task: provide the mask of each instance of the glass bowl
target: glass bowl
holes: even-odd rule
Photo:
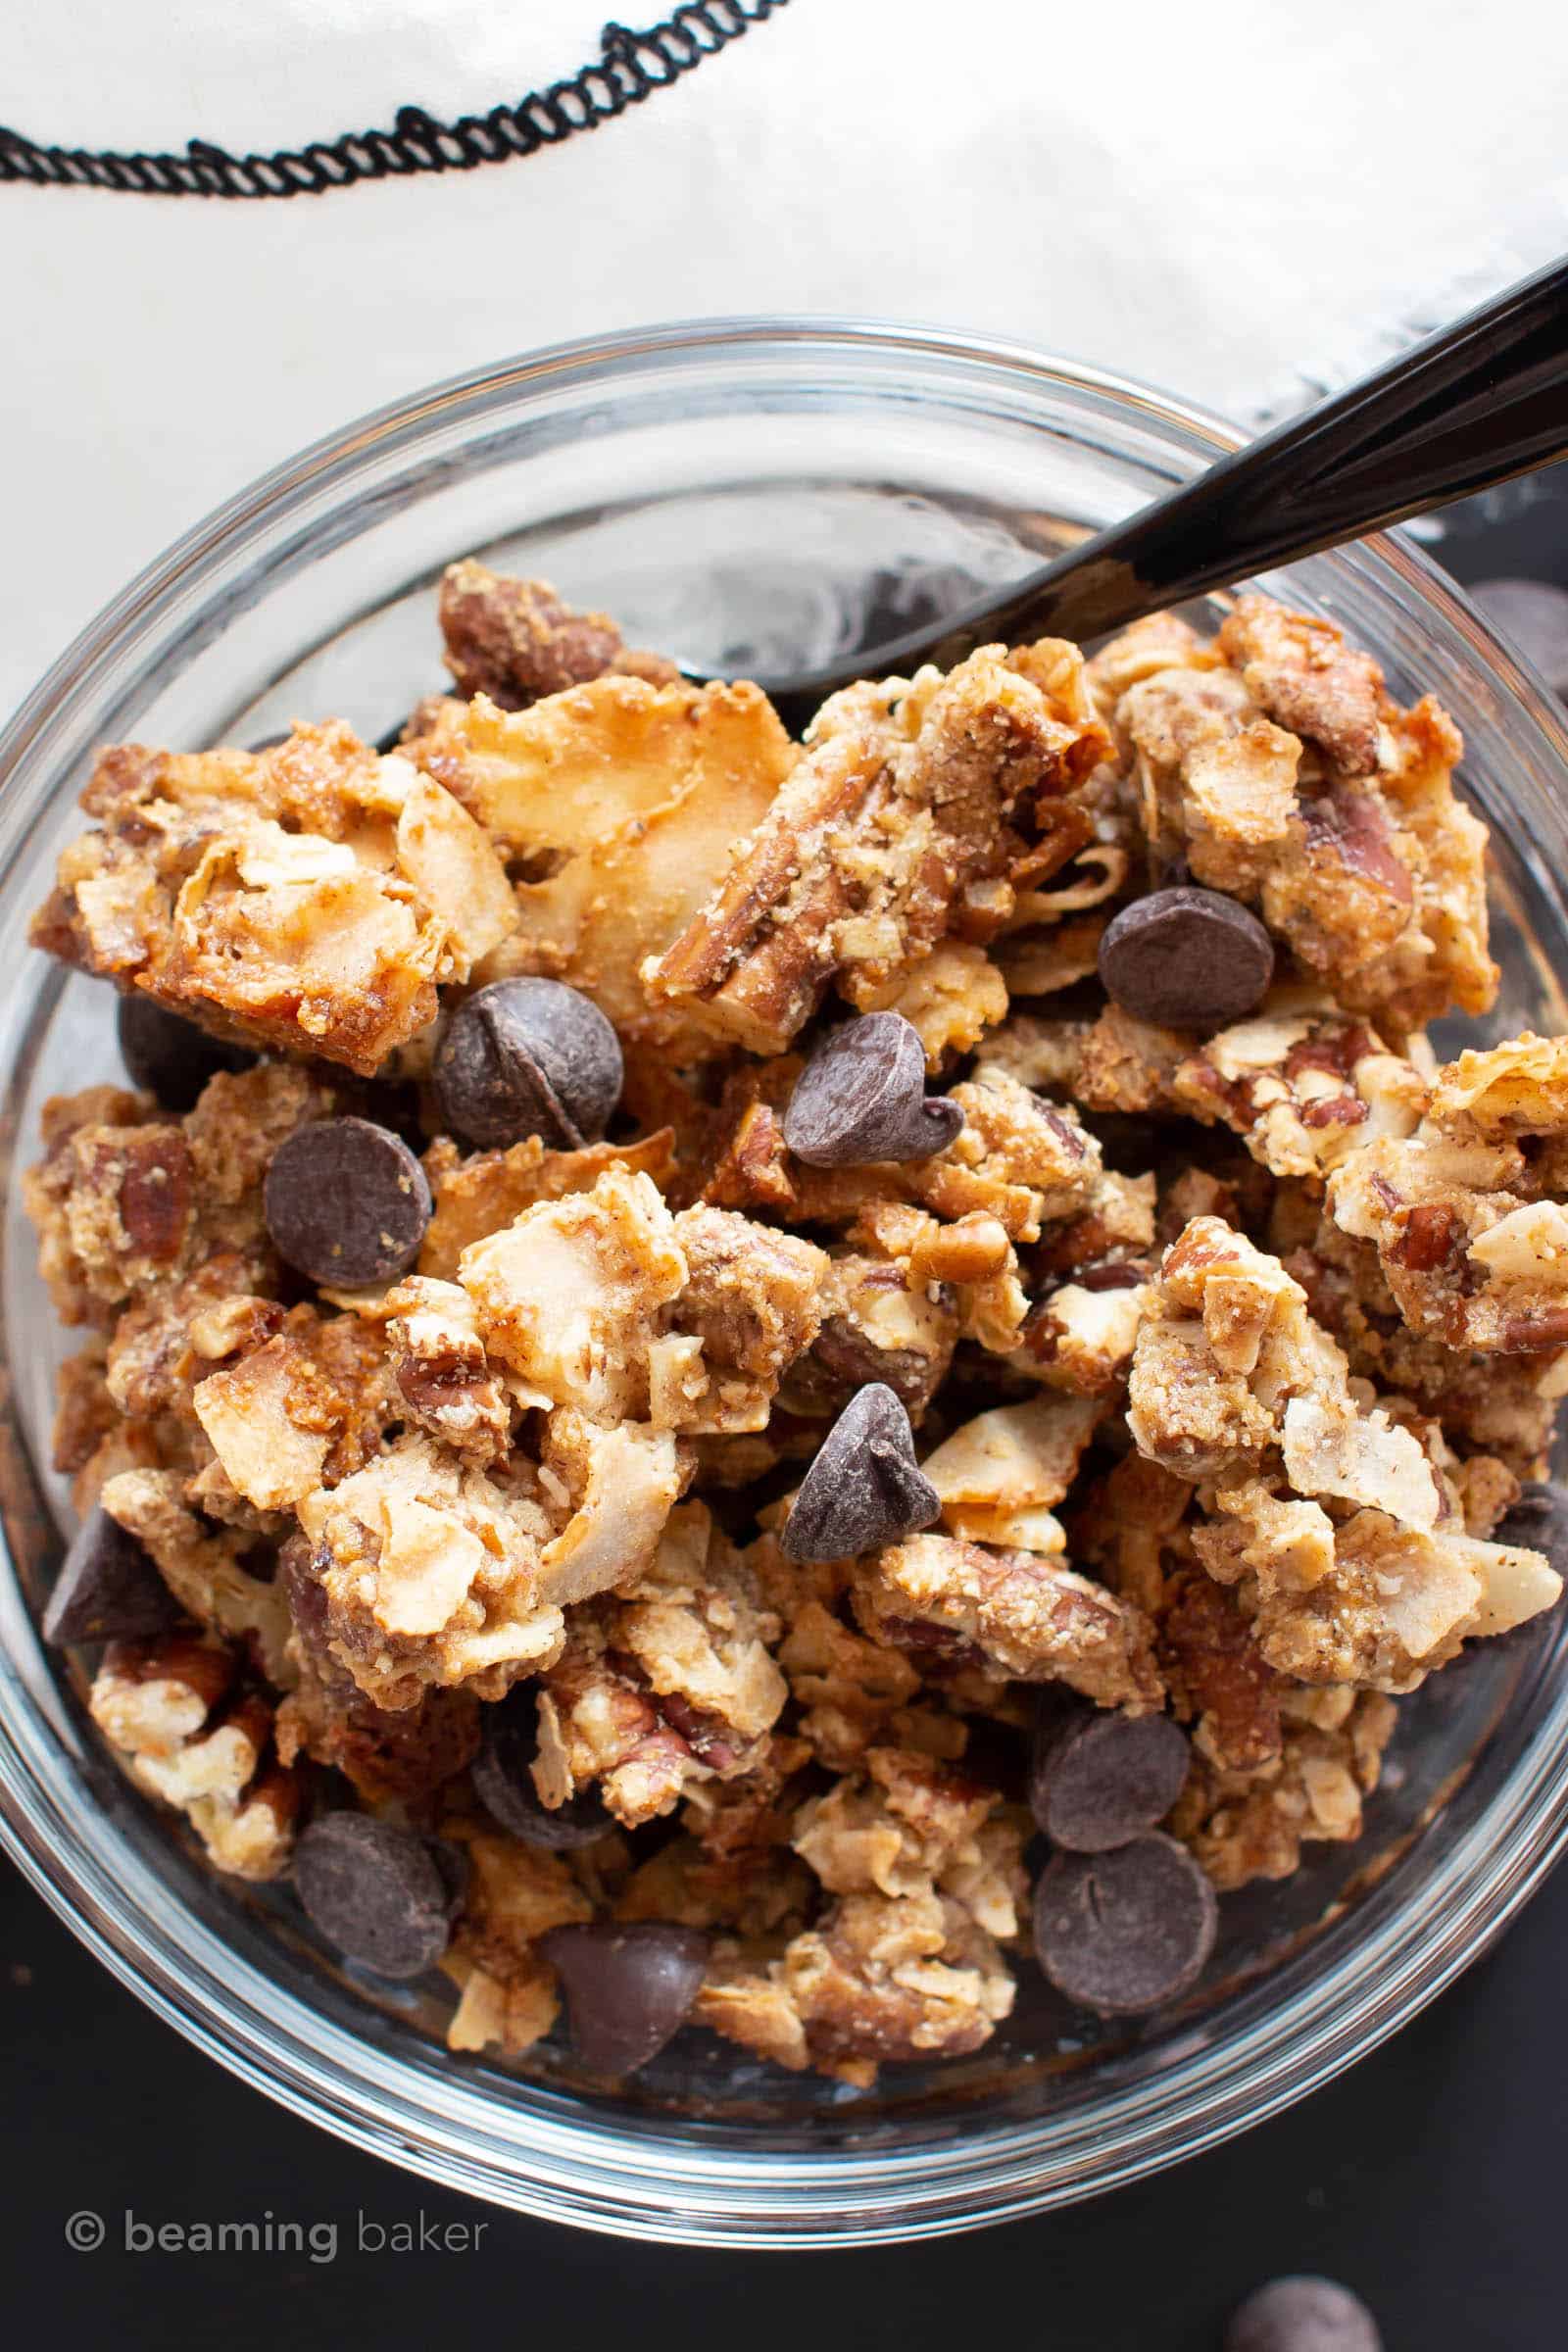
[[[513,2067],[446,2055],[438,1990],[378,1985],[321,1948],[287,1897],[213,1878],[173,1824],[124,1784],[84,1717],[81,1662],[43,1651],[35,1627],[68,1514],[47,1464],[52,1374],[61,1352],[11,1179],[34,1152],[42,1097],[117,1074],[108,990],[52,968],[24,944],[95,744],[116,737],[185,746],[267,737],[297,715],[342,714],[374,739],[440,678],[433,606],[439,567],[468,550],[553,577],[568,595],[614,611],[630,637],[718,671],[815,662],[955,605],[1190,474],[1237,436],[1160,394],[1023,349],[893,326],[759,319],[676,326],[553,350],[455,381],[354,425],[277,470],[188,536],[103,613],[46,677],[0,743],[0,959],[14,976],[0,1014],[8,1203],[0,1309],[0,1508],[9,1559],[0,1581],[0,1800],[10,1851],[79,1936],[161,2015],[262,2090],[380,2155],[481,2196],[552,2218],[651,2238],[779,2246],[921,2236],[1040,2210],[1133,2179],[1235,2132],[1321,2082],[1399,2025],[1477,1955],[1550,1865],[1568,1828],[1568,1715],[1557,1619],[1483,1646],[1403,1704],[1390,1770],[1356,1847],[1322,1847],[1295,1879],[1226,1899],[1215,1964],[1176,2013],[1115,2029],[1058,2007],[1025,1966],[1016,2017],[975,2057],[942,2069],[891,2068],[874,2093],[770,2071],[690,2033],[617,2096],[586,2084],[552,2043]],[[1376,650],[1399,694],[1434,688],[1467,736],[1466,788],[1494,829],[1494,911],[1506,984],[1489,1034],[1565,1026],[1555,974],[1568,966],[1564,723],[1547,698],[1413,546],[1385,538],[1298,567],[1288,591]]]

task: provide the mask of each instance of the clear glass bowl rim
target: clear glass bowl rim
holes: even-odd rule
[[[1324,1973],[1261,2015],[1085,2111],[970,2131],[956,2117],[950,2134],[902,2150],[773,2152],[599,2122],[563,2101],[505,2108],[455,2068],[400,2062],[250,1968],[197,1919],[168,1924],[168,1893],[155,1874],[62,1801],[60,1729],[23,1682],[15,1663],[37,1640],[13,1576],[0,1580],[0,1838],[22,1871],[83,1943],[157,2014],[246,2082],[343,2138],[450,2186],[541,2217],[650,2240],[780,2247],[912,2239],[1015,2218],[1129,2182],[1259,2121],[1327,2081],[1408,2020],[1477,1956],[1531,1894],[1568,1840],[1568,1692],[1561,1692],[1501,1789],[1437,1860],[1419,1913],[1384,1916]],[[247,545],[347,488],[377,463],[512,411],[534,389],[605,386],[639,368],[720,364],[743,351],[868,357],[989,375],[1015,373],[1138,414],[1148,427],[1224,453],[1246,437],[1219,418],[1117,374],[988,336],[867,318],[743,317],[683,321],[563,344],[466,373],[360,418],[279,466],[195,526],[105,607],[25,699],[0,739],[0,785],[49,756],[98,703],[106,677],[156,638]],[[1457,633],[1547,759],[1568,769],[1568,734],[1547,690],[1503,647],[1436,567],[1404,537],[1381,535],[1329,562],[1369,573]]]

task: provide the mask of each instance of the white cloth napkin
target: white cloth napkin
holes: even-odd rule
[[[666,317],[760,310],[865,312],[1000,331],[1148,377],[1245,420],[1293,405],[1568,245],[1568,179],[1559,133],[1568,16],[1536,0],[1260,1],[1223,12],[1144,0],[1086,10],[1060,0],[794,0],[617,119],[529,158],[290,199],[248,202],[0,185],[0,281],[10,332],[0,386],[0,481],[14,579],[26,579],[0,642],[0,710],[7,707],[107,595],[218,500],[311,437],[420,383],[535,344]],[[606,0],[74,0],[71,8],[0,11],[0,108],[10,128],[47,147],[179,150],[194,136],[244,154],[390,124],[406,103],[447,120],[545,86],[598,58]],[[674,0],[620,0],[633,27],[674,15]]]

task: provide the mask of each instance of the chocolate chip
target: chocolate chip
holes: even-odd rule
[[[1041,1968],[1054,1987],[1075,2004],[1105,2015],[1144,2013],[1183,1994],[1194,1984],[1213,1946],[1218,1911],[1210,1883],[1186,1849],[1164,1834],[1149,1833],[1110,1852],[1089,1855],[1059,1852],[1041,1876],[1035,1896],[1035,1937]]]
[[[1102,936],[1098,956],[1101,981],[1114,1001],[1135,1017],[1165,1028],[1209,1030],[1237,1020],[1257,1007],[1275,968],[1273,944],[1259,919],[1232,898],[1204,889],[1182,887],[1156,891],[1134,902],[1114,917]]]
[[[1493,1540],[1498,1544],[1541,1551],[1558,1573],[1568,1579],[1568,1490],[1554,1482],[1539,1481],[1524,1483],[1516,1501],[1494,1531]]]
[[[835,1560],[877,1549],[934,1522],[940,1516],[940,1498],[917,1465],[908,1414],[893,1391],[881,1382],[864,1385],[843,1409],[814,1457],[798,1492],[779,1543],[785,1557],[800,1563]]]
[[[1383,2338],[1372,2314],[1356,2295],[1331,2279],[1307,2276],[1277,2278],[1256,2290],[1235,2312],[1224,2338],[1224,2352],[1383,2352]]]
[[[184,1623],[184,1614],[145,1547],[95,1504],[68,1549],[41,1623],[45,1641],[58,1645],[117,1640],[147,1640]]]
[[[688,2017],[705,1974],[709,1941],[700,1932],[660,1923],[625,1925],[601,1922],[556,1929],[541,1939],[541,1948],[562,1979],[572,2045],[590,2071],[609,2076],[626,2075],[645,2065],[664,2047]]]
[[[419,1836],[364,1814],[345,1810],[328,1814],[306,1830],[295,1848],[294,1881],[300,1901],[311,1920],[339,1950],[386,1978],[405,1979],[418,1976],[439,1958],[449,1941],[452,1898],[450,1882]]]
[[[217,1039],[166,1008],[142,993],[121,996],[117,1017],[120,1054],[134,1085],[152,1094],[162,1108],[180,1114],[192,1109],[210,1080],[219,1073],[237,1073],[255,1065],[259,1055],[245,1047]]]
[[[1036,1735],[1030,1772],[1029,1802],[1038,1825],[1054,1845],[1081,1853],[1101,1853],[1126,1844],[1163,1819],[1180,1793],[1191,1758],[1187,1737],[1169,1716],[1152,1715],[1134,1719],[1112,1712],[1080,1709],[1069,1719]]]
[[[1501,578],[1473,586],[1468,593],[1490,621],[1517,646],[1557,696],[1568,695],[1568,590],[1553,583],[1516,578]]]
[[[900,1014],[889,1011],[863,1015],[837,1028],[814,1053],[795,1086],[783,1119],[783,1137],[789,1151],[811,1166],[830,1167],[926,1158],[950,1146],[964,1123],[962,1109],[947,1099],[925,1099],[925,1053],[914,1027]]]
[[[485,1808],[501,1826],[531,1846],[564,1852],[595,1842],[612,1825],[608,1812],[593,1791],[586,1791],[553,1810],[542,1803],[530,1768],[538,1749],[537,1698],[527,1685],[519,1685],[505,1698],[484,1708],[481,1750],[472,1767],[472,1784]]]
[[[551,1149],[575,1149],[602,1136],[619,1099],[623,1078],[622,1053],[612,1025],[588,998],[560,982],[519,977],[494,983],[466,1001],[452,1016],[435,1058],[432,1078],[443,1119],[455,1133],[481,1149],[501,1148],[537,1134]]]
[[[288,1263],[318,1283],[350,1290],[392,1278],[407,1269],[416,1255],[433,1212],[430,1192],[422,1167],[410,1147],[391,1131],[359,1117],[340,1117],[296,1129],[274,1152],[265,1182],[265,1219],[274,1246]]]
[[[471,1864],[466,1848],[453,1840],[431,1835],[422,1840],[441,1880],[446,1896],[448,1919],[454,1919],[466,1896],[471,1876]]]

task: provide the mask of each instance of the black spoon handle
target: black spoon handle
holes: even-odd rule
[[[1335,396],[1211,466],[1188,483],[934,629],[929,625],[829,666],[777,681],[775,697],[788,719],[804,721],[828,694],[858,677],[907,673],[926,661],[949,666],[984,642],[1019,643],[1047,634],[1083,640],[1125,625],[1144,614],[1366,534],[1568,454],[1568,262],[1558,262],[1522,282]]]

